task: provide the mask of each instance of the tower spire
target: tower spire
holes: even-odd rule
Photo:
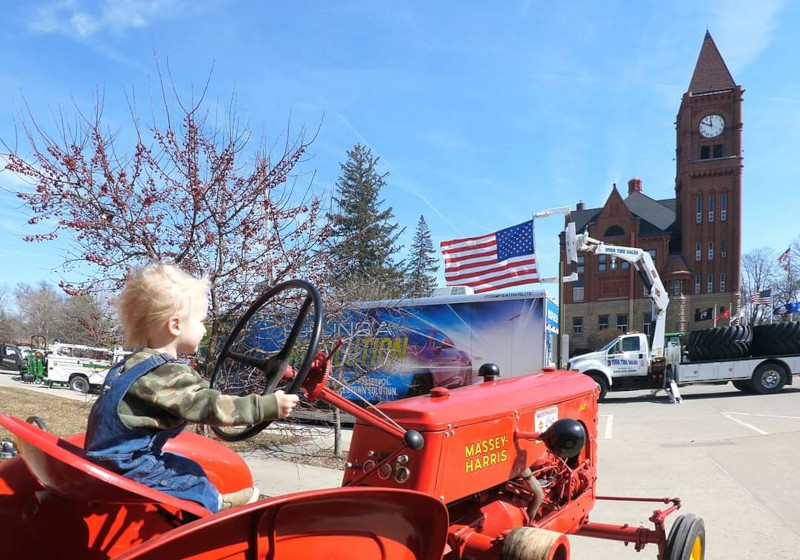
[[[709,31],[707,29],[688,91],[694,94],[735,88],[736,84],[714,42]]]

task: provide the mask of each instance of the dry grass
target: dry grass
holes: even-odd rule
[[[93,399],[90,395],[84,400],[75,400],[20,388],[0,387],[0,410],[23,419],[33,416],[38,416],[46,423],[48,431],[62,437],[86,430],[87,420]],[[245,452],[271,449],[276,446],[292,444],[303,440],[302,436],[264,432],[242,442],[225,443],[238,452]],[[0,427],[0,439],[6,440],[13,439],[8,431]]]

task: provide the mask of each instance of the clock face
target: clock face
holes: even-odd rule
[[[713,138],[718,136],[722,133],[725,124],[724,120],[720,115],[714,114],[710,114],[701,119],[699,126],[699,131],[701,135],[707,138]]]

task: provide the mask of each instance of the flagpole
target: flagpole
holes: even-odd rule
[[[790,304],[795,300],[795,296],[794,291],[792,288],[791,277],[791,246],[790,244],[789,253],[787,260],[787,264],[786,268],[787,272],[787,288],[791,289],[790,296]],[[792,321],[794,313],[789,314],[789,320]]]
[[[717,304],[715,303],[713,307],[713,312],[712,310],[713,316],[713,320],[712,327],[716,328],[717,324]]]
[[[559,251],[558,290],[558,326],[559,330],[557,340],[557,367],[561,368],[567,366],[563,363],[564,351],[562,338],[566,330],[564,325],[565,315],[564,303],[565,297],[565,290],[563,286],[564,279],[564,261],[562,261],[560,250]],[[534,228],[536,219],[550,216],[554,214],[562,214],[565,218],[565,233],[567,228],[566,224],[570,221],[571,206],[563,206],[548,209],[538,212],[533,213],[531,223]],[[565,247],[565,261],[569,258],[568,252]],[[569,281],[577,280],[570,274]],[[567,241],[565,235],[565,242]]]
[[[768,305],[769,315],[769,324],[773,324],[773,316],[772,309],[773,311],[772,298],[772,294],[770,291],[769,307]]]

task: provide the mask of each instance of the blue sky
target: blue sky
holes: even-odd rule
[[[235,89],[241,115],[254,131],[276,139],[288,122],[320,130],[304,170],[316,170],[316,189],[332,190],[347,150],[358,142],[368,145],[390,175],[383,196],[407,231],[403,242],[408,246],[420,213],[427,219],[435,241],[482,234],[525,221],[535,212],[584,200],[589,208],[602,205],[615,181],[624,192],[631,176],[643,178],[645,194],[655,198],[674,197],[675,119],[682,94],[686,92],[706,29],[710,31],[736,82],[744,87],[744,187],[743,252],[766,246],[782,252],[800,233],[791,216],[800,204],[797,157],[800,116],[800,4],[786,1],[562,2],[402,2],[348,1],[284,2],[201,0],[37,0],[3,3],[4,32],[0,38],[4,61],[0,68],[0,139],[15,142],[15,116],[25,103],[50,131],[60,106],[91,108],[93,93],[103,91],[108,124],[129,127],[126,93],[133,87],[146,100],[155,71],[155,58],[168,63],[183,93],[200,88],[213,65],[212,96],[226,102]],[[22,243],[26,217],[12,194],[0,191],[0,284],[60,280],[56,269],[70,239],[44,244]],[[557,274],[559,216],[536,221],[537,250],[543,276]],[[24,188],[15,177],[3,171],[0,184],[7,189]]]

